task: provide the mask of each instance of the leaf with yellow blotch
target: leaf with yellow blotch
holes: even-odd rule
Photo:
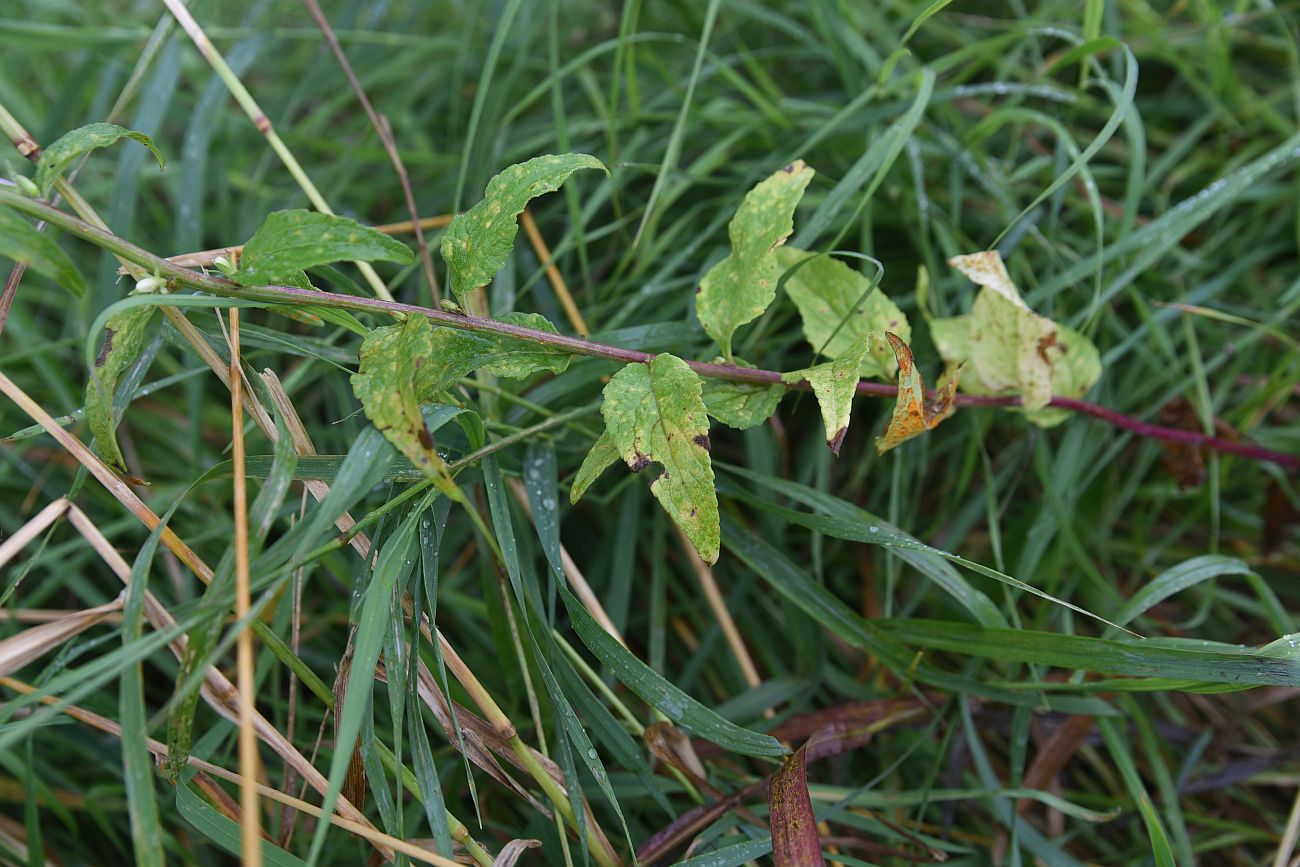
[[[850,420],[852,401],[856,391],[862,366],[871,348],[872,337],[866,334],[852,348],[835,360],[802,370],[782,374],[782,380],[792,385],[807,380],[819,403],[825,428],[827,443],[835,455],[839,454]]]
[[[983,383],[995,392],[1012,391],[1020,395],[1023,406],[1028,410],[1042,409],[1051,401],[1053,366],[1061,355],[1057,324],[1029,309],[1008,274],[1000,256],[995,250],[950,258],[948,262],[981,287],[971,311],[969,342],[972,361]]]
[[[710,457],[709,424],[699,375],[680,359],[664,352],[647,363],[630,363],[612,377],[605,388],[602,410],[610,440],[632,471],[639,471],[653,463],[660,463],[664,469],[651,485],[652,493],[691,542],[705,563],[716,563],[720,547],[720,520]]]
[[[732,253],[711,268],[702,278],[697,299],[697,314],[702,327],[721,347],[724,355],[730,358],[732,337],[739,327],[761,316],[774,299],[781,268],[774,252],[793,232],[793,213],[814,173],[803,161],[797,160],[774,173],[747,193],[729,225]]]
[[[910,349],[906,343],[895,334],[887,332],[886,337],[895,355],[898,366],[898,397],[886,434],[876,439],[877,452],[883,453],[918,435],[934,428],[955,411],[954,399],[962,365],[951,371],[940,381],[937,393],[933,399],[927,398],[922,377],[917,369]]]
[[[375,329],[361,345],[359,372],[351,376],[351,383],[366,415],[379,431],[405,455],[431,480],[442,481],[446,466],[437,453],[421,412],[420,401],[428,392],[430,366],[434,348],[433,329],[427,318],[411,314],[403,324]]]
[[[558,189],[574,172],[585,169],[607,170],[601,161],[591,155],[571,153],[559,155],[544,155],[508,167],[489,181],[483,199],[464,213],[456,215],[443,235],[440,247],[441,254],[449,269],[449,281],[456,298],[463,306],[468,293],[489,283],[506,263],[518,232],[517,218],[531,199]]]

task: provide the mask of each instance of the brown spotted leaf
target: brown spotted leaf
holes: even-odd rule
[[[883,453],[918,435],[934,428],[955,411],[954,399],[961,367],[950,372],[940,383],[937,394],[933,399],[927,398],[922,377],[916,367],[909,347],[900,337],[888,331],[886,337],[894,353],[898,368],[898,396],[886,434],[876,439],[876,447],[879,453]]]
[[[651,491],[707,564],[716,563],[720,546],[720,521],[709,450],[708,421],[700,377],[683,360],[666,353],[658,355],[649,363],[631,363],[615,374],[605,388],[602,410],[609,439],[632,471],[639,471],[656,462],[664,468],[651,485]]]

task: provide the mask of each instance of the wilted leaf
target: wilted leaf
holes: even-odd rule
[[[92,123],[66,133],[43,150],[36,172],[36,182],[43,197],[48,197],[51,189],[67,167],[80,156],[92,150],[110,146],[123,138],[128,138],[141,143],[153,153],[161,169],[165,167],[165,158],[148,135],[109,123]]]
[[[610,437],[608,431],[604,431],[590,449],[578,470],[570,490],[570,501],[575,504],[590,486],[610,466],[620,459],[619,450]]]
[[[1025,304],[1007,272],[999,254],[995,250],[950,258],[949,263],[982,288],[972,307],[969,341],[972,360],[982,382],[995,391],[1013,391],[1019,394],[1024,408],[1032,410],[1044,408],[1052,397],[1052,372],[1054,363],[1061,356],[1056,324],[1032,311]]]
[[[60,286],[78,296],[84,295],[85,285],[81,275],[64,252],[50,236],[37,230],[26,219],[10,209],[0,207],[0,255],[21,263],[47,277]]]
[[[273,211],[244,246],[233,280],[247,286],[281,283],[298,286],[308,286],[304,269],[339,261],[392,261],[403,265],[413,261],[413,253],[405,244],[349,218],[300,209]]]
[[[557,190],[574,172],[584,169],[606,169],[601,161],[586,154],[543,155],[509,167],[488,181],[484,199],[466,212],[455,217],[444,233],[441,243],[441,254],[448,267],[451,287],[462,305],[468,293],[487,284],[505,264],[518,231],[517,217],[532,198]]]
[[[915,365],[913,356],[907,344],[892,332],[886,332],[886,337],[897,359],[898,371],[898,396],[886,434],[876,439],[878,453],[883,453],[918,435],[935,427],[955,411],[954,399],[961,367],[956,368],[940,383],[937,396],[932,400],[926,397],[922,378]]]
[[[808,789],[807,768],[807,749],[805,745],[786,759],[781,769],[772,776],[768,796],[774,863],[779,867],[814,867],[825,864],[821,848],[821,843]]]
[[[814,173],[805,163],[796,160],[758,184],[744,198],[729,226],[732,252],[702,277],[697,303],[697,314],[703,328],[722,347],[724,355],[731,358],[731,339],[737,328],[759,317],[773,301],[781,269],[774,252],[793,232],[793,213]]]
[[[769,384],[737,382],[714,378],[704,380],[702,395],[708,414],[715,419],[735,429],[743,430],[760,424],[772,415],[785,392],[785,387],[775,383]],[[737,357],[732,363],[744,367],[753,366]],[[714,363],[722,363],[726,360],[721,357],[714,359]]]
[[[849,424],[852,404],[859,378],[859,372],[870,350],[871,337],[863,337],[855,346],[833,361],[802,370],[787,373],[782,375],[782,380],[793,385],[805,380],[810,384],[821,409],[828,444],[834,453],[838,455]]]
[[[612,377],[604,390],[603,413],[609,438],[631,470],[640,471],[655,461],[664,469],[651,485],[652,493],[685,534],[704,561],[711,564],[717,561],[720,542],[720,522],[709,451],[708,422],[700,378],[683,360],[665,353],[656,356],[650,363],[630,363]]]
[[[1082,397],[1100,377],[1101,367],[1099,352],[1088,338],[1071,328],[1057,324],[1029,310],[1008,275],[999,255],[995,251],[951,258],[950,263],[982,287],[969,314],[929,322],[935,346],[950,367],[963,362],[970,362],[960,382],[963,391],[976,394],[1019,394],[1026,417],[1039,426],[1048,427],[1064,421],[1068,412],[1046,407],[1053,396]]]
[[[783,269],[796,268],[785,281],[785,289],[799,310],[805,336],[813,350],[831,360],[854,348],[869,333],[894,332],[906,342],[911,340],[910,325],[905,314],[869,279],[839,260],[790,247],[777,250],[777,259]],[[892,378],[897,367],[894,358],[885,344],[875,344],[863,364],[859,376]]]
[[[119,473],[127,473],[125,461],[116,440],[116,426],[113,410],[113,400],[119,378],[135,362],[143,346],[148,324],[158,308],[150,304],[126,308],[110,316],[105,326],[104,342],[94,362],[85,393],[85,410],[90,429],[95,438],[95,447],[101,458]]]
[[[420,406],[434,352],[433,329],[426,318],[412,315],[403,324],[376,329],[361,345],[359,372],[351,376],[351,383],[366,415],[379,431],[431,479],[439,477],[438,468],[442,463],[424,421]]]

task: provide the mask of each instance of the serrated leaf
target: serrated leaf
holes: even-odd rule
[[[868,336],[863,338],[851,349],[835,360],[802,370],[782,374],[782,380],[793,385],[806,380],[812,388],[821,409],[828,445],[837,457],[849,424],[852,402],[859,379],[859,372],[870,350],[872,338]]]
[[[716,563],[720,544],[719,514],[709,451],[708,424],[700,377],[683,360],[666,353],[658,355],[649,363],[631,363],[615,374],[605,388],[602,410],[609,437],[630,469],[638,472],[652,463],[661,463],[663,470],[651,485],[652,493],[680,528],[706,563]]]
[[[425,317],[412,315],[401,325],[378,328],[362,342],[359,371],[351,377],[353,389],[371,423],[430,479],[436,478],[442,462],[435,449],[420,408],[420,400],[425,393],[429,367],[434,357],[433,328]]]
[[[876,440],[877,452],[883,453],[918,435],[935,427],[955,411],[954,399],[961,370],[960,365],[941,381],[935,399],[928,399],[924,390],[924,384],[907,343],[891,332],[886,332],[886,337],[895,355],[898,368],[898,395],[890,422],[885,434]]]
[[[781,268],[774,252],[793,232],[793,213],[814,173],[803,161],[797,160],[774,173],[747,193],[729,225],[732,252],[703,275],[697,297],[697,315],[705,331],[722,347],[724,355],[730,358],[732,337],[739,327],[761,316],[774,299]]]
[[[161,169],[165,168],[165,159],[149,135],[109,123],[92,123],[66,133],[42,151],[40,162],[37,167],[35,179],[43,197],[48,197],[49,193],[66,168],[80,156],[92,150],[110,146],[124,138],[128,138],[144,145],[153,153]]]
[[[508,167],[489,181],[483,200],[466,212],[455,217],[444,233],[441,243],[441,254],[448,267],[450,284],[458,300],[463,304],[468,293],[489,283],[506,262],[518,231],[517,217],[531,199],[558,189],[574,172],[585,169],[607,170],[600,160],[585,154],[543,155]]]
[[[737,382],[714,378],[704,380],[702,395],[708,414],[715,419],[735,429],[742,430],[761,424],[773,414],[786,390],[781,384],[768,384]],[[743,367],[754,366],[736,357],[732,362]],[[721,357],[714,359],[714,363],[722,363],[726,360]]]
[[[240,268],[231,276],[237,283],[248,286],[282,283],[299,286],[306,282],[304,269],[339,261],[389,261],[408,265],[414,258],[412,251],[405,244],[349,218],[300,209],[273,211],[244,246],[240,258]]]
[[[571,486],[570,495],[570,502],[576,504],[585,492],[607,468],[619,460],[620,452],[609,435],[608,431],[604,431],[591,448],[582,463]]]
[[[866,277],[839,260],[791,247],[783,247],[777,251],[777,258],[783,270],[796,269],[786,278],[785,289],[799,310],[805,336],[814,351],[830,359],[838,358],[870,333],[893,332],[907,342],[911,340],[910,322],[900,308]],[[885,344],[873,341],[871,352],[865,359],[859,375],[864,378],[877,377],[892,378],[897,370],[896,360]]]
[[[95,448],[101,458],[119,473],[127,473],[127,468],[116,439],[116,424],[113,411],[113,400],[119,378],[135,361],[143,347],[148,324],[158,309],[154,304],[125,308],[112,315],[105,324],[103,344],[95,360],[86,389],[85,398],[86,418],[95,440]]]
[[[22,264],[49,278],[58,285],[78,296],[84,295],[85,285],[79,272],[53,238],[46,234],[38,231],[22,216],[8,208],[0,207],[0,255]]]
[[[971,359],[983,383],[993,391],[1019,393],[1023,407],[1029,410],[1041,409],[1051,401],[1053,366],[1060,354],[1057,326],[1050,320],[1035,313],[1027,307],[1007,272],[1000,256],[995,250],[950,258],[949,263],[982,288],[972,306],[969,336]]]

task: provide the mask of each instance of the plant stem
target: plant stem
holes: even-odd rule
[[[208,63],[285,166],[315,209],[322,213],[333,215],[333,211],[296,158],[275,131],[269,118],[211,42],[181,0],[163,0],[166,6],[194,43],[203,59]],[[358,268],[379,298],[392,301],[392,296],[384,282],[368,262],[355,262]]]
[[[0,204],[46,221],[149,270],[155,270],[183,285],[224,297],[249,298],[279,304],[328,307],[391,315],[421,315],[440,325],[480,333],[490,333],[526,341],[577,355],[630,363],[649,363],[655,354],[519,326],[482,317],[461,315],[411,304],[281,286],[244,287],[229,280],[184,269],[105,230],[86,223],[43,202],[27,198],[9,188],[0,188]],[[1089,415],[1139,436],[1189,445],[1300,470],[1300,456],[1190,431],[1156,425],[1086,400],[1057,396],[1047,405]],[[812,390],[808,383],[784,384],[778,371],[686,360],[687,365],[704,377],[761,384],[782,384],[798,390]],[[1019,407],[1020,397],[957,394],[954,401],[958,406],[985,407]],[[896,397],[897,386],[860,380],[855,391],[859,396]]]

